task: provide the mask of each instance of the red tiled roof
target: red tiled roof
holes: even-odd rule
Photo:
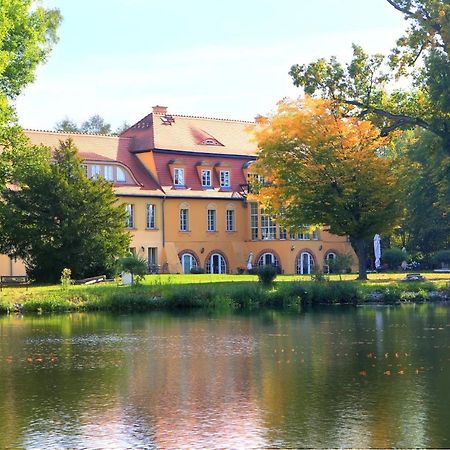
[[[170,115],[151,113],[124,132],[121,136],[128,137],[133,137],[132,151],[137,152],[155,149],[162,149],[214,154],[244,155],[253,156],[257,154],[257,147],[253,139],[252,133],[255,123],[251,122],[180,115]],[[212,139],[218,143],[214,145],[208,145],[203,142],[207,139]]]
[[[130,151],[130,148],[133,143],[133,138],[121,136],[119,139],[119,142],[117,152],[117,160],[121,162],[130,168],[136,179],[142,186],[144,189],[148,189],[153,190],[161,189],[160,187],[138,159],[137,156]]]
[[[121,134],[119,138],[132,138],[133,140],[132,146],[129,150],[138,151],[153,149],[154,147],[153,119],[153,115],[149,114]]]
[[[95,161],[114,162],[115,162],[115,160],[111,158],[91,152],[81,152],[81,151],[77,154],[84,160]]]

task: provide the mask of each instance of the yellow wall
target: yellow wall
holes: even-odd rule
[[[325,231],[320,231],[318,240],[251,240],[250,227],[250,206],[240,200],[224,199],[188,199],[148,197],[120,196],[117,201],[122,204],[134,204],[134,228],[129,230],[132,237],[130,248],[134,248],[139,256],[148,259],[148,248],[157,248],[157,263],[163,272],[182,273],[179,257],[180,253],[188,251],[196,256],[201,267],[205,268],[207,260],[212,252],[220,252],[225,256],[228,272],[236,273],[238,268],[246,268],[249,254],[253,252],[253,265],[256,266],[259,256],[264,252],[270,252],[276,255],[284,273],[296,273],[297,258],[302,251],[307,251],[313,255],[316,266],[322,267],[325,255],[331,251],[338,254],[351,253],[354,257],[353,269],[356,270],[357,260],[350,245],[345,237],[334,236]],[[25,275],[25,268],[20,261],[12,262],[12,273],[10,259],[4,255],[0,255],[0,275]],[[156,229],[146,229],[147,206],[150,202],[156,206]],[[186,206],[189,210],[189,231],[185,232],[179,230],[179,209]],[[216,219],[217,231],[207,232],[207,210],[212,207],[216,209]],[[235,231],[226,232],[226,211],[229,207],[235,210]],[[163,206],[164,208],[165,234],[163,237]]]
[[[23,264],[20,260],[11,260],[8,256],[4,255],[0,255],[0,275],[8,276],[11,275],[26,275],[25,268]]]
[[[354,254],[349,244],[344,237],[333,236],[326,232],[320,231],[318,240],[266,240],[250,241],[246,243],[248,250],[252,252],[254,256],[253,261],[256,265],[260,255],[266,252],[274,253],[279,259],[281,267],[284,273],[289,274],[295,274],[297,269],[297,259],[301,253],[307,251],[313,256],[316,267],[323,268],[325,255],[330,252],[337,254],[345,254],[349,253]],[[356,262],[356,255],[353,260]]]
[[[316,266],[322,268],[325,255],[329,252],[340,254],[352,253],[356,265],[356,258],[350,245],[345,237],[334,236],[325,231],[320,231],[318,240],[260,240],[252,241],[250,233],[250,207],[239,200],[178,199],[166,199],[165,204],[166,230],[165,257],[167,258],[168,268],[171,273],[181,273],[182,269],[179,261],[179,254],[188,251],[196,256],[201,267],[205,268],[207,260],[212,252],[219,251],[224,255],[227,262],[227,272],[236,273],[238,267],[246,268],[249,252],[253,252],[253,264],[256,265],[260,255],[265,252],[274,253],[278,258],[284,273],[296,273],[297,258],[302,251],[307,251],[313,255]],[[231,205],[235,208],[236,232],[226,232],[226,211]],[[179,231],[179,211],[181,207],[189,209],[189,232]],[[216,212],[217,232],[207,232],[207,209],[214,206]]]
[[[132,238],[130,244],[130,248],[134,248],[138,256],[143,257],[147,260],[148,254],[148,248],[153,247],[158,248],[157,252],[158,264],[162,265],[162,217],[162,199],[157,197],[120,196],[118,200],[121,204],[134,204],[134,228],[129,229]],[[153,204],[156,206],[155,229],[147,229],[147,204]]]
[[[178,257],[180,253],[188,250],[197,256],[200,264],[204,268],[207,256],[214,251],[221,251],[228,260],[228,271],[235,272],[238,265],[245,265],[247,256],[243,244],[248,234],[247,211],[242,201],[227,199],[166,199],[165,203],[166,231],[166,253],[170,272],[181,273],[181,266]],[[189,232],[179,231],[179,209],[186,206],[189,210]],[[217,231],[207,232],[207,208],[216,208],[216,224]],[[235,231],[226,231],[226,209],[235,209]]]

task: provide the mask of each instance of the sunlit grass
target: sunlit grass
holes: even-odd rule
[[[171,298],[175,295],[185,297],[207,289],[215,291],[215,295],[225,297],[257,288],[257,275],[223,275],[201,274],[190,275],[178,274],[147,275],[141,285],[135,288],[121,285],[115,281],[91,285],[72,285],[64,288],[60,285],[31,285],[27,287],[4,287],[0,295],[0,310],[5,311],[11,308],[15,303],[34,305],[44,304],[43,310],[51,310],[64,309],[70,300],[72,311],[104,304],[98,308],[103,308],[106,300],[117,297],[143,295],[149,298]],[[450,273],[422,273],[428,283],[403,283],[399,281],[405,277],[404,273],[369,274],[369,282],[363,282],[355,281],[356,274],[342,275],[342,281],[346,281],[358,289],[364,295],[379,290],[391,289],[405,291],[424,289],[429,290],[444,288],[449,283]],[[276,279],[275,291],[287,293],[296,282],[301,282],[307,285],[312,282],[311,276],[305,275],[279,275]],[[340,277],[332,274],[330,281],[339,281]],[[333,287],[322,286],[324,291]],[[310,288],[319,287],[314,285]]]

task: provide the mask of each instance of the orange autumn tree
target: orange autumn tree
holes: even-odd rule
[[[399,181],[394,174],[392,159],[384,156],[390,138],[380,136],[380,131],[369,122],[353,117],[343,117],[337,106],[327,100],[307,98],[298,101],[285,100],[279,104],[277,113],[269,118],[260,121],[255,133],[259,149],[257,170],[266,181],[256,194],[257,198],[282,225],[295,228],[300,224],[309,224],[328,228],[331,233],[338,235],[347,235],[358,258],[359,266],[359,279],[367,279],[365,240],[379,234],[390,231],[396,224],[401,214]]]

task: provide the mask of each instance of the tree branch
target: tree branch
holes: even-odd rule
[[[394,0],[386,0],[387,2],[397,10],[407,15],[412,17],[413,16],[413,12],[412,11],[398,5]]]
[[[373,113],[380,116],[384,117],[395,122],[390,126],[386,127],[382,130],[382,134],[387,134],[392,131],[404,125],[411,125],[418,126],[422,128],[428,129],[430,125],[428,122],[420,118],[410,116],[402,114],[397,114],[378,108],[369,106],[361,102],[354,100],[348,100],[344,99],[343,102],[349,105],[355,106],[359,108],[363,108],[363,114],[366,115],[369,113]]]

